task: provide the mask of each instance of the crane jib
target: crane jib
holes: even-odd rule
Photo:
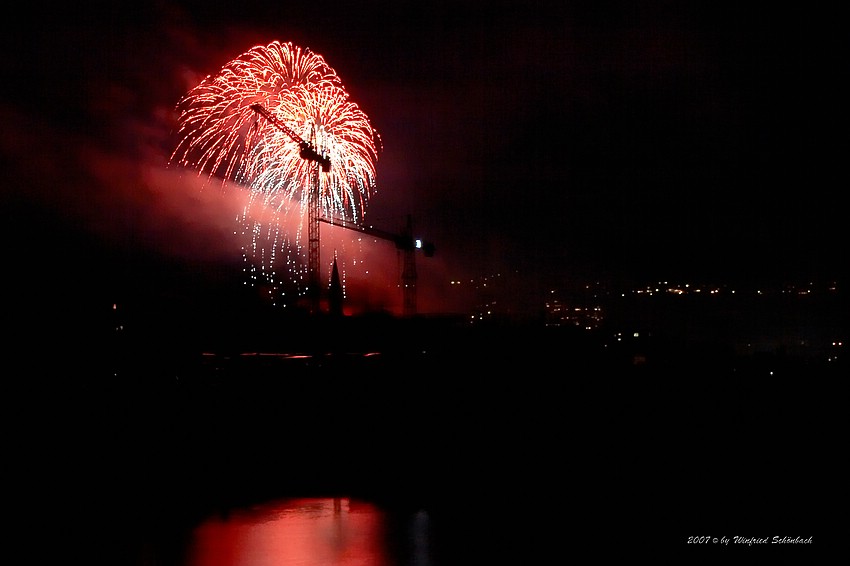
[[[314,149],[309,142],[305,141],[290,128],[281,122],[264,107],[259,104],[251,104],[250,108],[265,118],[274,126],[286,134],[299,145],[299,156],[303,159],[313,161],[319,163],[325,172],[330,171],[331,163],[329,157],[321,154]]]

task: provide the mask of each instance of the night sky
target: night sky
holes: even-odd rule
[[[175,104],[193,85],[251,47],[278,40],[311,49],[325,58],[382,137],[376,192],[366,220],[393,231],[411,214],[418,232],[436,244],[437,256],[419,263],[420,277],[438,287],[448,281],[509,273],[530,292],[596,278],[622,282],[696,279],[719,283],[837,277],[844,254],[842,189],[847,90],[846,35],[835,12],[738,2],[468,1],[409,3],[213,2],[166,0],[140,3],[99,2],[49,8],[28,7],[2,24],[2,188],[8,267],[33,295],[49,296],[60,287],[118,296],[127,285],[160,287],[205,272],[219,278],[242,259],[230,240],[235,197],[200,189],[191,176],[166,166],[174,142]],[[396,259],[391,248],[383,262],[392,272]]]

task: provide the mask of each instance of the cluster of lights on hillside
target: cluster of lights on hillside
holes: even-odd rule
[[[600,327],[605,318],[605,302],[618,298],[665,297],[737,297],[743,299],[750,297],[798,297],[831,295],[838,292],[838,284],[834,282],[819,284],[813,282],[789,283],[775,286],[755,287],[734,287],[730,285],[660,281],[624,289],[614,289],[608,285],[599,282],[587,283],[570,291],[562,289],[550,289],[542,299],[541,308],[548,326],[573,326],[592,330]],[[474,293],[475,301],[468,318],[473,322],[482,322],[505,316],[509,299],[520,291],[500,274],[468,279],[454,279],[449,282],[452,289]]]
[[[737,288],[726,285],[715,285],[684,283],[673,283],[665,281],[654,283],[619,292],[623,297],[629,294],[640,295],[731,295],[737,294],[763,296],[768,295],[793,295],[804,296],[813,294],[834,293],[838,291],[838,283],[833,281],[823,284],[819,284],[814,282],[792,283],[769,287],[745,288]]]

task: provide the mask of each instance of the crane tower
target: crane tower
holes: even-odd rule
[[[293,130],[279,120],[263,106],[259,104],[253,104],[249,107],[262,116],[278,129],[285,133],[298,144],[300,158],[316,163],[314,174],[308,193],[308,286],[307,290],[310,298],[311,310],[313,314],[319,313],[320,305],[320,282],[319,271],[320,267],[319,208],[319,168],[326,172],[330,171],[331,163],[328,156],[318,152],[311,143],[303,139]]]

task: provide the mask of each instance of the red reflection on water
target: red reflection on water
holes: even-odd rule
[[[195,530],[186,566],[285,566],[289,565],[310,566],[390,566],[384,534],[384,515],[372,504],[343,499],[323,498],[280,501],[233,513],[225,519],[218,517],[208,520]]]

